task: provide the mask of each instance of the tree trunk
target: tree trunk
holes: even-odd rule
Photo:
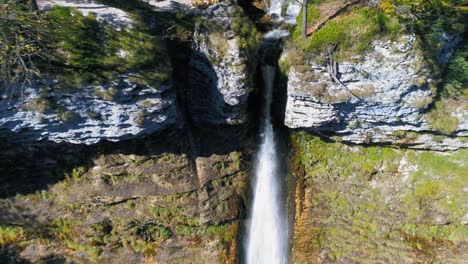
[[[302,37],[303,39],[307,38],[307,12],[308,0],[303,0],[303,4],[302,9],[303,12],[302,17]]]

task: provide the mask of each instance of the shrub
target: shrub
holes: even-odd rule
[[[3,0],[0,5],[0,88],[22,88],[26,85],[30,85],[33,78],[40,75],[37,64],[49,56],[46,44],[48,39],[47,24],[43,19],[43,15],[33,9],[32,6],[25,1]]]
[[[142,79],[151,84],[165,82],[169,78],[170,70],[168,58],[162,41],[149,32],[146,25],[137,24],[131,28],[122,28],[118,31],[111,26],[97,21],[95,16],[91,15],[85,16],[75,9],[67,7],[55,7],[47,16],[54,34],[53,48],[62,51],[62,55],[54,60],[54,64],[51,70],[60,75],[65,87],[75,87],[88,84],[105,82],[120,73],[133,72],[138,72],[134,80]],[[124,56],[118,54],[125,54]]]
[[[448,65],[446,77],[447,82],[444,93],[445,96],[453,98],[457,98],[464,93],[466,94],[466,88],[468,84],[468,44],[464,44],[453,56]]]
[[[239,44],[241,51],[245,53],[247,58],[254,58],[257,56],[257,52],[260,46],[261,42],[261,36],[257,30],[254,24],[244,15],[240,13],[236,13],[235,16],[236,16],[232,21],[231,28],[236,34],[239,38]]]

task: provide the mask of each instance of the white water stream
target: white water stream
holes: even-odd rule
[[[280,18],[277,20],[290,24],[296,24],[296,19],[301,9],[302,4],[302,0],[269,0],[271,1],[264,0],[265,5],[267,9],[268,14],[275,14]]]
[[[263,79],[265,86],[265,105],[263,111],[263,130],[262,141],[256,163],[254,195],[250,223],[247,236],[247,247],[246,258],[247,264],[283,264],[287,263],[287,258],[288,232],[284,212],[278,171],[279,170],[278,163],[279,161],[271,118],[271,113],[272,93],[276,68],[265,64],[262,68]]]

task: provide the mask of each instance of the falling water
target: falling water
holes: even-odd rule
[[[267,10],[268,14],[275,14],[280,18],[277,20],[290,24],[296,24],[296,18],[301,10],[302,2],[301,0],[272,0],[268,1],[264,0]]]
[[[271,0],[269,1],[268,12],[270,14],[275,14],[281,16],[282,12],[283,0]]]
[[[282,207],[278,170],[278,158],[270,112],[271,112],[272,92],[274,84],[274,77],[276,68],[265,64],[262,68],[263,77],[265,85],[265,105],[263,111],[263,130],[262,141],[257,159],[255,175],[255,185],[250,224],[248,231],[247,252],[246,260],[248,264],[285,264],[287,260],[287,228],[285,218]]]

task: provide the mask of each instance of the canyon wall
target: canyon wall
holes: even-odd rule
[[[275,24],[279,14],[266,15],[257,9],[264,2],[240,2],[242,7],[229,1],[197,9],[183,1],[58,1],[37,1],[48,23],[60,25],[56,34],[65,36],[57,43],[60,69],[45,67],[39,76],[19,89],[0,89],[0,131],[2,152],[0,160],[0,263],[240,263],[243,240],[242,236],[249,204],[251,171],[257,145],[257,113],[261,81],[257,71],[263,53],[271,52],[269,45],[261,46],[261,35],[256,29],[279,27],[290,32],[273,50],[281,49],[273,101],[275,126],[281,128],[281,157],[290,156],[288,181],[292,201],[287,202],[291,217],[291,263],[460,263],[467,258],[467,140],[466,69],[455,64],[464,61],[464,29],[445,29],[430,38],[409,28],[401,14],[385,1],[310,1],[310,26],[316,25],[305,40],[300,39],[300,25]],[[83,32],[95,37],[80,39]],[[264,57],[271,64],[276,55]],[[72,46],[85,40],[85,46]],[[454,17],[452,25],[460,24]]]

